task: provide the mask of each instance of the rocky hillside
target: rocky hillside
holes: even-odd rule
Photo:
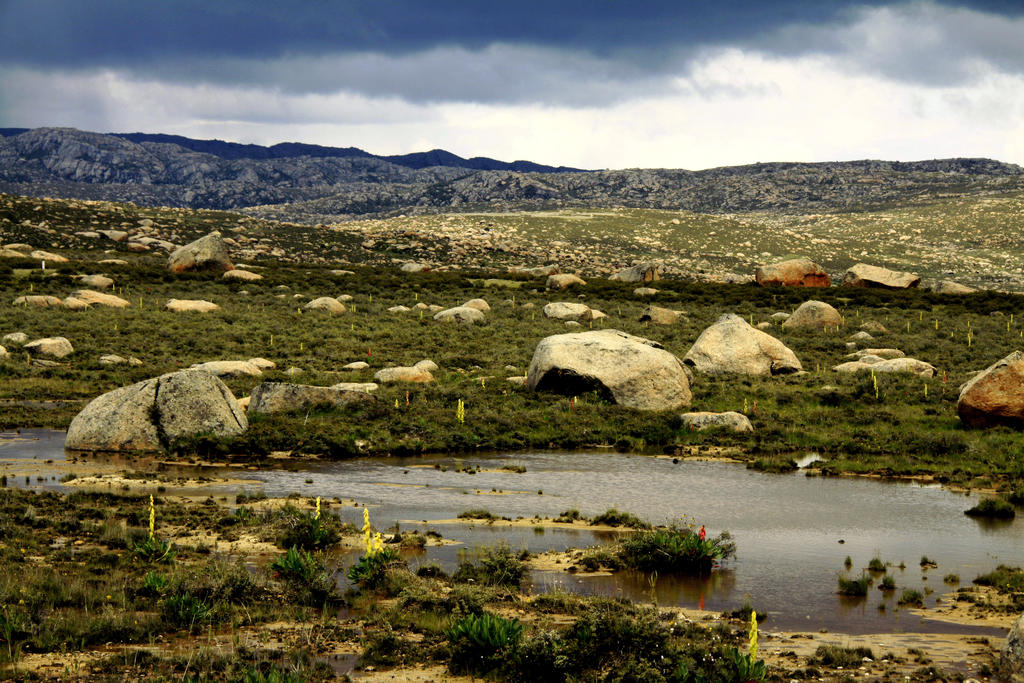
[[[884,207],[954,196],[975,196],[1024,189],[1024,168],[986,159],[953,159],[906,163],[877,161],[815,163],[769,163],[695,171],[650,169],[606,171],[521,172],[516,170],[480,170],[480,160],[465,160],[442,151],[385,159],[354,149],[323,148],[312,145],[281,145],[269,148],[221,143],[217,146],[193,144],[211,142],[155,135],[104,135],[69,129],[42,128],[0,138],[0,191],[22,195],[129,201],[140,205],[243,210],[262,217],[309,223],[326,223],[356,217],[456,211],[500,211],[584,207],[658,208],[710,213],[765,211],[805,212]]]

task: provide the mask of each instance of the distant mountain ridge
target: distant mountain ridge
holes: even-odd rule
[[[355,147],[332,147],[306,143],[288,142],[265,146],[224,141],[217,139],[205,140],[170,134],[132,133],[110,133],[109,135],[138,143],[149,142],[174,144],[188,150],[216,156],[226,160],[251,159],[255,160],[278,159],[308,156],[316,158],[370,158],[384,160],[397,165],[418,169],[440,166],[481,170],[500,170],[541,173],[564,172],[577,172],[583,170],[564,166],[555,167],[524,160],[506,162],[484,157],[464,158],[445,150],[437,149],[424,152],[385,156],[373,154]],[[34,130],[26,128],[0,128],[0,137],[10,137]]]
[[[684,210],[702,213],[735,213],[759,211],[816,213],[836,210],[867,209],[928,201],[937,197],[968,196],[1024,191],[1024,167],[992,160],[963,158],[905,162],[870,160],[813,163],[777,162],[691,171],[679,169],[639,169],[547,172],[481,169],[453,164],[473,163],[441,150],[392,158],[378,157],[355,148],[332,148],[292,143],[265,147],[146,134],[134,141],[128,136],[99,134],[67,128],[38,128],[0,137],[0,193],[131,202],[139,205],[238,210],[278,220],[308,223],[326,223],[358,217],[434,212],[507,211],[621,207]],[[219,154],[203,150],[211,144]]]

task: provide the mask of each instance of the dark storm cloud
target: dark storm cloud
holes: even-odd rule
[[[1009,72],[1024,72],[1024,41],[1019,40],[1019,26],[1005,20],[1024,13],[1020,2],[992,0],[904,3],[894,9],[881,0],[839,2],[824,0],[643,1],[597,0],[523,0],[516,2],[484,2],[477,0],[394,0],[269,2],[265,0],[0,0],[0,69],[25,68],[35,72],[112,70],[137,80],[179,84],[205,83],[294,94],[356,93],[371,97],[397,97],[409,102],[557,103],[572,106],[600,105],[673,89],[702,55],[717,48],[738,47],[780,56],[823,55],[845,59],[849,67],[912,82],[952,82],[971,77],[971,66],[977,59]],[[914,22],[934,14],[931,30],[914,37]]]
[[[600,56],[631,54],[636,58],[655,60],[665,47],[735,42],[795,22],[817,23],[830,21],[843,14],[851,3],[822,0],[736,0],[732,2],[680,1],[521,0],[516,2],[485,2],[474,0],[395,0],[275,2],[264,0],[179,0],[162,2],[141,0],[5,0],[0,5],[0,60],[28,65],[121,67],[127,64],[190,57],[213,58],[257,58],[371,51],[397,54],[422,51],[441,46],[479,49],[494,43],[509,43],[574,50]],[[879,0],[868,0],[858,5],[881,5]]]

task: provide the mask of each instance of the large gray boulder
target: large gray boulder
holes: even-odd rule
[[[762,286],[792,286],[815,287],[829,287],[831,283],[830,277],[821,266],[807,258],[796,258],[760,266],[755,269],[755,281]]]
[[[234,436],[242,433],[249,427],[244,412],[227,387],[216,377],[204,371],[190,369],[167,374],[108,392],[91,401],[73,420],[67,432],[65,447],[71,450],[106,451],[164,451],[176,439],[207,434],[218,436]]]
[[[843,324],[842,315],[832,306],[824,302],[813,300],[803,302],[781,325],[785,329],[837,327]]]
[[[764,332],[756,329],[735,314],[724,314],[712,325],[703,331],[684,358],[684,362],[700,373],[712,375],[728,374],[777,375],[802,371],[802,365],[793,352],[780,341]]]
[[[170,254],[168,264],[169,269],[175,273],[190,271],[205,271],[222,272],[233,270],[234,267],[230,259],[226,245],[219,232],[216,231],[177,249]]]
[[[573,395],[596,391],[620,405],[631,408],[656,411],[674,409],[689,405],[692,399],[687,375],[679,359],[655,342],[613,329],[549,336],[538,343],[527,373],[527,384],[531,389]]]
[[[1002,424],[1020,428],[1024,425],[1024,352],[1015,351],[976,375],[961,387],[957,407],[958,414],[963,423],[970,427],[987,427]]]
[[[288,383],[264,382],[253,389],[248,410],[252,413],[274,413],[298,411],[316,405],[328,404],[336,407],[350,404],[356,402],[377,400],[367,391],[347,390],[343,388],[292,384]]]
[[[1001,649],[998,665],[997,680],[1009,683],[1024,683],[1024,615],[1021,615],[1010,630]]]
[[[661,264],[657,262],[645,262],[630,267],[612,274],[608,279],[612,280],[630,282],[648,282],[660,280],[660,274]]]
[[[843,281],[843,286],[851,286],[873,288],[902,289],[915,287],[919,285],[921,278],[917,275],[907,272],[889,270],[885,268],[859,263],[846,270]]]

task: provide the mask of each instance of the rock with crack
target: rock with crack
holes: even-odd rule
[[[902,289],[917,287],[921,280],[920,276],[907,272],[895,271],[880,267],[866,264],[858,263],[848,269],[844,275],[843,286],[851,286],[871,288]]]
[[[351,390],[342,386],[327,387],[275,382],[264,382],[253,389],[248,410],[251,413],[276,413],[300,411],[317,405],[344,406],[356,402],[377,400],[367,390]]]
[[[94,399],[73,419],[66,436],[65,447],[70,450],[99,451],[140,451],[163,452],[177,439],[204,435],[225,437],[243,434],[248,426],[244,411],[224,383],[212,374],[198,370],[189,369],[167,374],[108,392]]]
[[[608,278],[611,280],[629,282],[649,282],[656,281],[661,279],[660,272],[662,264],[658,262],[644,262],[619,271],[613,274]]]
[[[527,385],[533,390],[554,392],[572,396],[594,391],[622,406],[643,410],[657,411],[675,409],[689,405],[692,399],[688,377],[679,359],[655,342],[616,330],[601,330],[550,336],[538,342],[527,373]]]
[[[779,340],[764,332],[756,329],[735,314],[724,314],[712,325],[703,331],[686,355],[683,360],[698,372],[710,375],[732,374],[771,375],[789,374],[802,371],[802,365],[794,353]]]

